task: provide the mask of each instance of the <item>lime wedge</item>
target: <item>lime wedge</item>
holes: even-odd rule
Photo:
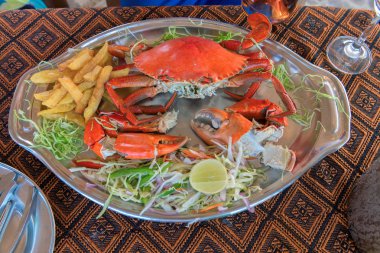
[[[200,162],[193,166],[190,173],[190,183],[193,188],[197,191],[207,194],[213,194],[217,193],[221,191],[226,187],[227,181],[227,173],[226,169],[223,164],[219,161],[215,159],[208,159]]]

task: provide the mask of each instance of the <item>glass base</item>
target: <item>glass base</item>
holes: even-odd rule
[[[356,44],[357,38],[348,36],[342,36],[333,40],[328,46],[326,52],[327,57],[330,62],[334,68],[338,70],[347,74],[359,74],[363,72],[371,65],[372,59],[371,51],[368,47],[364,42],[359,46]]]

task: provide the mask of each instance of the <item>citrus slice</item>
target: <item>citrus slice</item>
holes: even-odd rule
[[[217,193],[221,191],[226,187],[227,181],[227,171],[223,164],[219,161],[215,159],[208,159],[200,162],[193,166],[190,173],[190,183],[193,188],[197,191],[207,194],[213,194]]]

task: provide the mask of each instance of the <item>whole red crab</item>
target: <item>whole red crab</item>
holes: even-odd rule
[[[109,52],[114,56],[124,59],[126,54],[132,54],[133,63],[124,66],[131,69],[130,75],[112,79],[106,84],[106,88],[115,105],[132,125],[138,125],[148,121],[138,119],[134,114],[149,114],[164,113],[173,102],[177,94],[186,98],[202,98],[215,94],[215,89],[223,87],[237,87],[255,80],[272,79],[274,86],[287,108],[287,112],[278,112],[278,116],[272,113],[271,117],[283,117],[295,112],[295,106],[280,82],[271,75],[272,63],[262,52],[250,52],[246,50],[252,47],[255,42],[260,42],[269,36],[271,29],[271,24],[265,16],[260,14],[253,14],[247,18],[252,30],[242,42],[234,40],[223,41],[220,45],[212,40],[194,36],[183,37],[167,41],[153,47],[149,45],[141,43],[128,46],[110,45]],[[172,92],[173,96],[166,106],[159,105],[155,106],[143,106],[135,105],[141,100],[154,97],[161,92]],[[115,88],[142,87],[123,99],[116,93]],[[151,140],[146,135],[140,135],[142,142]],[[184,144],[182,139],[174,145],[178,148]]]

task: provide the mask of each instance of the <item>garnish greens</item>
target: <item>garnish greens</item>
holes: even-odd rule
[[[315,100],[314,103],[316,104],[320,103],[323,98],[327,99],[332,100],[337,104],[338,111],[344,113],[348,117],[349,117],[348,113],[344,109],[342,104],[338,97],[325,93],[321,91],[324,86],[324,80],[322,76],[316,75],[305,75],[302,79],[300,84],[297,88],[293,80],[292,80],[290,75],[285,64],[281,64],[274,68],[273,73],[283,84],[287,92],[291,93],[293,98],[297,99],[296,93],[300,90],[308,92],[312,94]],[[297,113],[289,116],[288,117],[298,124],[302,126],[304,131],[310,128],[316,113],[319,109],[318,108],[310,109],[306,108],[302,106],[298,106]],[[312,88],[306,85],[306,80],[315,79],[320,83],[319,89]],[[316,129],[320,128],[324,129],[322,123],[318,121]]]
[[[123,200],[143,204],[144,206],[141,214],[152,208],[159,212],[157,209],[163,209],[163,212],[170,214],[186,212],[204,212],[208,210],[218,208],[219,212],[225,210],[229,207],[236,201],[242,200],[247,206],[249,197],[255,192],[261,190],[259,185],[260,179],[264,179],[264,169],[260,168],[256,168],[248,161],[244,158],[241,145],[237,147],[236,146],[229,148],[224,147],[224,151],[215,156],[215,148],[207,147],[202,152],[214,157],[226,167],[228,175],[227,186],[222,192],[213,194],[205,194],[198,192],[192,188],[189,182],[190,169],[200,160],[191,160],[182,156],[181,154],[172,154],[166,161],[162,158],[158,158],[152,161],[119,159],[119,160],[106,162],[103,167],[98,170],[83,168],[71,168],[72,172],[80,170],[88,177],[97,184],[103,185],[108,192],[113,196],[118,196]],[[106,203],[103,210],[100,215],[104,212],[107,207]]]
[[[200,34],[192,34],[186,27],[182,27],[170,26],[169,28],[168,26],[168,31],[164,33],[159,41],[154,44],[158,44],[161,42],[187,36],[197,36],[211,39],[218,43],[222,42],[223,41],[232,39],[242,34],[240,33],[225,32],[219,31],[218,35]]]
[[[57,160],[63,160],[65,159],[70,160],[74,158],[78,154],[86,149],[83,140],[83,135],[84,131],[83,127],[79,126],[74,123],[66,121],[63,117],[56,120],[52,120],[44,118],[42,118],[39,125],[32,120],[27,118],[24,111],[19,110],[14,112],[18,120],[30,123],[32,124],[36,131],[33,134],[33,143],[32,148],[44,148],[50,150]]]

